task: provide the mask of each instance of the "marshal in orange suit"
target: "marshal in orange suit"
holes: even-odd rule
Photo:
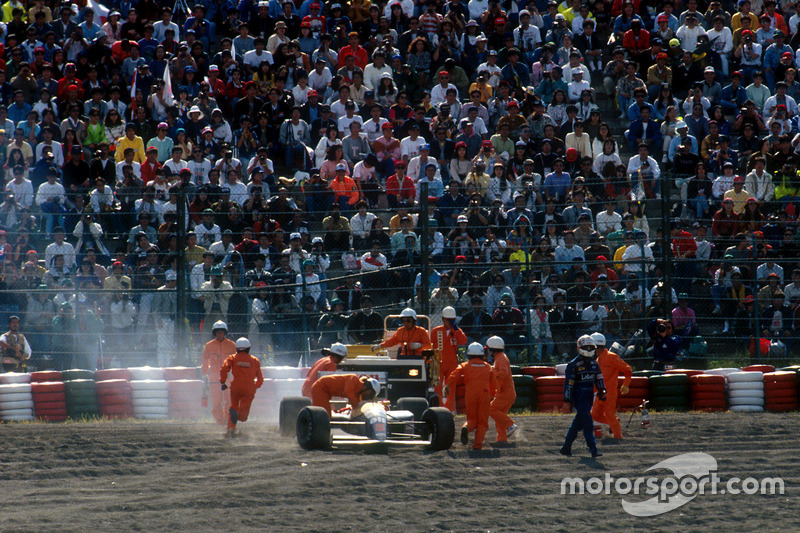
[[[607,394],[605,402],[596,397],[591,412],[592,419],[596,422],[609,425],[614,438],[622,439],[621,425],[616,413],[616,405],[618,394],[618,380],[620,373],[625,377],[619,392],[623,395],[627,394],[632,376],[632,368],[616,354],[605,349],[606,339],[601,333],[595,333],[591,335],[597,346],[597,363],[601,371],[606,388]]]

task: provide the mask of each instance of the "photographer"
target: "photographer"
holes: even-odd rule
[[[740,70],[743,74],[744,78],[743,83],[746,85],[752,81],[753,75],[756,71],[761,69],[761,60],[762,46],[754,41],[754,36],[752,31],[744,29],[741,33],[741,43],[733,52],[735,58],[740,61]]]
[[[673,334],[673,328],[671,320],[656,319],[650,322],[647,326],[647,331],[650,336],[652,345],[653,365],[653,370],[667,370],[675,367],[675,362],[678,357],[678,353],[681,348],[681,339]]]

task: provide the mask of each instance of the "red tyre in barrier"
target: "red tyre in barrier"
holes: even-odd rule
[[[794,388],[782,388],[778,389],[765,389],[765,400],[777,399],[778,398],[797,398],[797,390]]]
[[[690,391],[695,392],[725,392],[725,384],[692,384],[690,387]]]
[[[796,401],[792,402],[780,403],[765,403],[765,410],[773,412],[781,412],[796,411],[800,409],[800,404]]]
[[[637,388],[644,388],[649,390],[649,382],[647,377],[643,376],[633,376],[630,383],[629,387],[632,389]],[[622,380],[619,380],[620,385],[622,384]]]
[[[550,412],[557,411],[561,412],[564,408],[564,401],[558,402],[550,402],[540,403],[542,402],[537,403],[537,412]]]
[[[724,402],[725,398],[725,394],[723,390],[722,392],[691,392],[690,398],[692,402],[696,401],[715,400],[722,399]]]
[[[34,406],[36,410],[60,409],[62,408],[66,410],[66,401],[51,401],[49,402],[35,402]]]
[[[168,381],[183,380],[198,380],[199,374],[197,367],[169,367],[164,369],[164,379]]]
[[[635,387],[630,387],[627,395],[624,396],[635,397],[649,398],[650,393],[649,388]],[[622,397],[621,393],[619,397]]]
[[[564,386],[540,386],[536,385],[536,392],[537,396],[543,394],[562,394],[563,397],[563,392]]]
[[[724,387],[726,381],[725,377],[720,375],[702,374],[698,374],[696,375],[690,376],[690,386],[709,385],[721,385]]]
[[[693,408],[726,408],[726,401],[724,397],[723,398],[701,399],[693,400],[690,402]]]
[[[784,382],[797,383],[797,372],[780,371],[772,372],[764,373],[764,383],[780,383]]]
[[[665,372],[666,375],[679,374],[683,374],[687,375],[691,377],[693,376],[702,374],[703,372],[702,370],[688,369],[673,369]]]
[[[66,396],[64,392],[44,392],[42,393],[35,393],[32,395],[34,403],[44,402],[61,401],[66,401]]]
[[[131,375],[129,370],[125,368],[119,368],[117,369],[112,369],[96,370],[96,379],[98,382],[103,381],[120,380],[131,381]]]
[[[65,391],[65,386],[63,382],[31,382],[31,392],[34,394],[40,393],[63,392]]]
[[[535,379],[537,386],[545,386],[558,385],[563,386],[565,381],[565,376],[542,376]]]
[[[551,393],[549,394],[537,394],[537,403],[563,402],[563,393]]]
[[[31,382],[58,382],[62,381],[62,375],[61,371],[39,371],[31,373]]]
[[[43,421],[50,422],[62,422],[67,420],[67,416],[65,415],[40,415],[42,416],[37,416],[37,418]]]
[[[556,376],[556,370],[554,367],[540,366],[531,366],[529,367],[522,367],[521,371],[523,375],[528,375],[536,377]]]
[[[747,372],[754,372],[771,373],[775,372],[775,367],[771,365],[763,364],[757,364],[755,365],[750,365],[742,368],[742,371]]]
[[[133,411],[130,405],[106,405],[104,406],[100,406],[99,410],[101,415],[108,418],[133,418]]]

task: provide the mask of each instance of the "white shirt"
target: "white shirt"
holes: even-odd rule
[[[176,23],[170,21],[170,22],[166,24],[161,20],[153,24],[154,33],[153,34],[153,38],[159,42],[163,42],[166,38],[165,33],[167,29],[173,29],[174,33],[174,37],[176,41],[180,41],[180,32],[179,28]]]
[[[384,15],[387,19],[391,19],[391,8],[393,4],[399,3],[401,7],[403,13],[408,17],[412,17],[414,13],[414,8],[415,6],[413,0],[392,0],[386,4],[384,11]]]
[[[248,189],[246,185],[240,181],[235,184],[230,184],[229,182],[227,186],[230,188],[230,200],[234,202],[243,207],[248,198]]]
[[[197,236],[197,244],[207,249],[215,242],[221,241],[221,231],[219,226],[215,224],[210,228],[208,228],[202,223],[197,225],[194,229]]]
[[[318,73],[316,69],[311,72],[308,77],[308,82],[309,86],[316,90],[321,96],[325,91],[332,78],[332,75],[328,67],[324,67],[321,74]]]
[[[52,260],[57,255],[63,255],[64,259],[64,265],[65,269],[72,269],[75,265],[76,261],[75,256],[75,251],[73,245],[67,242],[59,245],[55,242],[53,242],[46,247],[45,254],[45,262],[48,268],[52,267]]]
[[[337,126],[339,131],[344,133],[346,137],[350,132],[349,126],[352,122],[357,122],[363,126],[363,121],[362,117],[358,115],[354,115],[353,117],[348,117],[345,115],[338,118],[337,122]]]
[[[437,106],[442,103],[446,100],[446,92],[450,89],[455,89],[457,94],[456,96],[457,100],[459,96],[457,89],[452,83],[448,83],[447,87],[442,87],[441,83],[437,83],[431,91],[431,103],[433,106]]]
[[[179,174],[183,168],[188,168],[187,162],[181,159],[177,163],[171,158],[164,162],[163,167],[168,170],[173,174]]]
[[[372,143],[376,140],[382,136],[382,130],[383,124],[388,123],[387,119],[380,117],[377,123],[372,118],[363,124],[363,133],[365,133],[370,143]]]
[[[604,321],[608,315],[607,309],[603,305],[599,305],[597,310],[594,310],[591,305],[583,309],[581,316],[582,321],[586,323],[585,326],[588,331],[598,331],[602,330],[602,326]]]
[[[778,104],[777,95],[773,95],[766,100],[763,107],[764,116],[771,116]],[[784,105],[786,105],[788,115],[791,117],[797,115],[799,110],[796,102],[793,97],[786,95],[784,97]]]
[[[620,214],[615,211],[610,214],[606,211],[602,211],[596,215],[596,221],[597,231],[604,235],[605,235],[611,232],[620,230],[622,218]]]
[[[57,203],[63,203],[65,196],[64,186],[57,182],[51,185],[48,181],[39,186],[36,196],[36,204],[40,206],[44,203],[48,201],[49,198],[54,198]]]
[[[372,228],[372,225],[376,217],[373,213],[367,212],[363,218],[358,212],[350,219],[350,227],[351,235],[361,238],[367,238]],[[359,162],[357,165],[361,164],[363,162]]]
[[[376,90],[379,84],[380,79],[383,74],[387,74],[392,75],[392,68],[385,64],[380,70],[372,62],[365,67],[363,83],[368,89]]]
[[[706,33],[710,42],[714,41],[711,46],[713,50],[714,50],[721,54],[726,55],[730,53],[733,48],[733,44],[731,30],[724,26],[723,29],[718,32],[713,28]]]
[[[697,43],[699,35],[707,35],[704,29],[698,25],[693,28],[690,28],[683,24],[676,33],[676,37],[680,40],[682,49],[685,51],[694,52],[697,47]]]
[[[574,103],[580,100],[581,94],[584,90],[592,90],[589,82],[584,79],[580,81],[574,80],[568,84],[567,94],[569,101]]]
[[[34,193],[31,181],[24,179],[21,183],[17,184],[15,180],[13,180],[6,185],[6,190],[10,191],[14,194],[17,204],[23,208],[29,208],[33,204],[34,198]]]
[[[403,156],[410,159],[419,155],[419,148],[422,144],[426,144],[426,140],[422,137],[418,136],[416,140],[412,140],[409,136],[401,140],[401,151]]]
[[[64,166],[64,160],[62,147],[61,143],[52,140],[50,145],[44,142],[40,143],[36,146],[35,155],[37,161],[42,159],[43,150],[47,146],[51,146],[54,159],[54,164],[60,168]]]
[[[186,167],[191,170],[193,183],[198,186],[209,183],[208,175],[212,167],[212,163],[208,159],[203,159],[199,162],[192,160],[186,163]]]
[[[642,249],[644,249],[644,256],[648,271],[652,270],[654,258],[651,247],[645,246],[641,246],[638,244],[633,244],[625,248],[622,258],[625,262],[623,270],[627,273],[633,272],[640,273],[642,270],[641,257],[642,259]]]
[[[124,176],[123,167],[128,164],[124,160],[116,164],[116,177],[117,183],[124,183]],[[133,173],[133,175],[138,178],[141,178],[141,166],[139,162],[134,161],[130,163]]]

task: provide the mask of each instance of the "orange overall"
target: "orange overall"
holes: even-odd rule
[[[489,413],[491,417],[495,422],[497,433],[497,442],[503,442],[507,441],[507,431],[514,423],[512,419],[508,416],[508,412],[513,405],[516,399],[516,393],[513,379],[510,368],[510,363],[508,357],[503,352],[494,354],[495,359],[493,368],[497,390],[491,403]]]
[[[466,390],[465,396],[467,421],[465,425],[469,432],[476,431],[473,443],[473,449],[482,449],[483,439],[488,428],[489,412],[491,399],[495,392],[495,384],[494,373],[491,366],[481,358],[476,357],[459,365],[448,377],[446,383],[451,389],[455,389],[460,377],[464,379]]]
[[[229,356],[224,362],[220,371],[220,383],[226,382],[228,373],[232,373],[232,381],[230,388],[231,408],[238,413],[238,421],[245,422],[248,418],[250,407],[256,391],[264,383],[259,360],[247,352],[242,351]],[[236,425],[229,417],[227,427],[234,430]]]
[[[422,358],[422,350],[431,349],[431,343],[429,335],[426,329],[420,326],[415,326],[409,330],[404,327],[398,328],[394,335],[381,344],[381,348],[387,348],[401,344],[398,358]],[[420,343],[422,348],[416,349],[411,349],[408,345],[412,343]]]
[[[312,386],[318,379],[319,372],[335,371],[338,368],[334,356],[327,356],[317,361],[310,369],[302,388],[302,395],[306,397],[311,397],[311,392]]]
[[[348,399],[351,407],[356,408],[359,404],[361,400],[361,392],[364,387],[364,382],[370,378],[364,377],[360,377],[355,374],[334,374],[321,377],[311,386],[311,393],[312,405],[325,408],[330,417],[332,413],[330,401],[333,397],[344,397]]]
[[[455,330],[444,325],[432,328],[431,335],[432,349],[440,351],[440,360],[439,381],[435,391],[444,402],[445,407],[452,411],[455,411],[455,396],[452,394],[445,399],[442,395],[442,390],[446,379],[449,375],[458,365],[457,350],[460,345],[464,345],[468,342],[466,336],[462,329]],[[439,340],[440,334],[442,338],[441,345]]]
[[[207,376],[213,385],[225,360],[228,356],[236,353],[235,343],[231,340],[225,337],[221,342],[213,339],[206,344],[202,356],[202,362],[201,367],[202,375]],[[228,416],[228,411],[230,404],[230,394],[228,390],[223,391],[217,386],[210,386],[209,392],[212,415],[218,424],[222,424],[226,423]]]
[[[618,379],[621,372],[624,376],[623,386],[630,386],[632,374],[631,367],[616,354],[604,348],[597,350],[597,363],[601,371],[607,392],[606,402],[595,398],[591,412],[592,420],[609,425],[614,438],[622,438],[620,422],[616,414],[616,405],[618,394]]]

